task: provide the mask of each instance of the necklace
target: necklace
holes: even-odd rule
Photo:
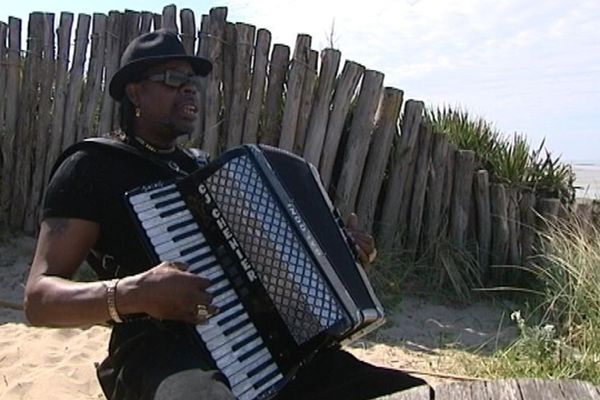
[[[139,143],[147,150],[154,153],[161,154],[169,154],[175,151],[177,147],[173,145],[169,148],[165,149],[158,148],[152,145],[140,137],[134,135],[134,139]]]

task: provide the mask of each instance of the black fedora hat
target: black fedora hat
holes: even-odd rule
[[[181,42],[175,33],[162,29],[143,34],[131,41],[124,51],[121,60],[121,67],[113,76],[110,82],[109,89],[110,94],[116,101],[121,101],[125,94],[125,87],[128,83],[133,82],[141,78],[140,74],[144,72],[148,67],[162,62],[174,60],[183,60],[189,62],[197,75],[206,76],[212,69],[212,65],[210,61],[201,57],[187,55]]]

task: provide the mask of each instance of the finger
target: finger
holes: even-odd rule
[[[357,214],[353,213],[349,213],[351,214],[349,215],[346,223],[346,228],[349,230],[356,230],[358,227],[358,218]]]
[[[213,316],[218,313],[218,308],[211,305],[206,305],[200,304],[195,307],[194,313],[195,311],[195,323],[199,324],[203,324],[207,322],[209,318]]]
[[[188,267],[188,264],[184,262],[178,261],[168,261],[163,264],[167,267],[176,269],[182,271],[187,271]]]

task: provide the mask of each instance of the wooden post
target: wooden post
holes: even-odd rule
[[[81,92],[83,84],[83,76],[85,60],[89,39],[88,40],[91,17],[86,14],[79,14],[76,32],[74,57],[71,69],[69,73],[68,93],[66,98],[64,128],[63,142],[62,144],[63,150],[67,147],[76,142],[76,124],[80,115],[80,104]]]
[[[520,205],[521,223],[520,229],[521,231],[521,265],[526,266],[530,266],[532,261],[532,257],[535,253],[534,246],[536,233],[535,226],[536,217],[535,210],[535,204],[536,200],[535,195],[532,191],[526,190],[521,193]]]
[[[225,25],[224,36],[225,40],[223,48],[222,81],[222,123],[223,121],[222,130],[223,134],[219,136],[219,140],[220,148],[225,148],[227,141],[227,137],[226,133],[229,132],[231,108],[234,86],[234,77],[235,59],[237,47],[236,42],[236,33],[235,24],[226,21]]]
[[[315,88],[317,81],[318,57],[318,52],[315,50],[310,50],[303,84],[302,93],[298,114],[298,119],[293,148],[292,150],[295,154],[302,155],[305,142],[314,95]]]
[[[103,14],[96,13],[93,17],[92,36],[90,59],[88,66],[87,77],[82,99],[82,111],[77,123],[78,130],[77,137],[77,141],[83,140],[84,138],[98,135],[96,120],[96,115],[99,111],[99,103],[101,95],[102,74],[104,67],[105,60],[104,59],[106,43],[106,35],[107,17]]]
[[[192,55],[196,54],[195,48],[196,38],[196,23],[194,14],[192,10],[188,8],[185,8],[180,11],[181,31],[180,35],[182,43],[187,54]]]
[[[330,116],[320,161],[319,166],[319,171],[325,188],[329,187],[333,173],[333,169],[345,122],[359,81],[364,72],[364,67],[361,65],[352,61],[346,61],[341,75],[337,82]]]
[[[43,24],[41,34],[42,43],[41,54],[42,58],[40,62],[39,72],[40,76],[39,89],[38,113],[36,122],[34,123],[32,135],[33,142],[26,144],[34,147],[34,160],[32,168],[32,182],[31,189],[27,198],[27,207],[23,229],[26,233],[33,234],[37,231],[38,212],[45,185],[45,168],[51,122],[51,116],[52,100],[53,80],[55,75],[54,34],[54,14],[46,13],[43,17]]]
[[[454,184],[452,199],[452,206],[450,218],[450,229],[449,240],[460,248],[464,248],[466,237],[472,194],[475,157],[473,151],[465,150],[459,150],[456,155],[455,165]]]
[[[213,64],[213,69],[206,79],[205,123],[202,148],[214,157],[218,154],[218,150],[220,126],[219,116],[222,102],[221,103],[220,87],[223,75],[223,48],[222,44],[225,39],[225,22],[227,14],[227,8],[223,7],[210,9],[209,35],[202,39],[207,42],[208,54],[208,58]]]
[[[508,263],[512,265],[519,265],[521,261],[520,236],[520,218],[518,193],[515,188],[509,188],[507,191],[507,215],[509,231],[509,240]]]
[[[503,184],[491,184],[491,205],[492,227],[491,263],[494,265],[502,265],[506,263],[508,251],[509,239],[509,233],[507,209],[507,198],[506,189]]]
[[[379,194],[383,183],[385,171],[388,162],[392,147],[393,140],[398,131],[398,120],[403,97],[403,91],[390,87],[385,87],[382,102],[378,115],[372,138],[372,143],[369,149],[364,173],[362,179],[356,210],[359,220],[359,228],[368,232],[372,231]]]
[[[152,17],[154,29],[154,30],[158,30],[162,28],[162,14],[153,13]]]
[[[490,251],[492,236],[492,223],[490,197],[490,193],[489,174],[487,170],[478,170],[475,176],[475,199],[477,215],[477,229],[478,255],[478,262],[481,279],[485,282],[489,273]]]
[[[249,100],[246,112],[244,126],[243,143],[258,143],[258,133],[261,110],[265,96],[265,86],[267,73],[268,57],[271,40],[271,33],[265,29],[258,29],[257,34],[256,46],[254,53],[254,61],[252,71],[252,80]]]
[[[380,103],[384,76],[381,72],[367,69],[364,74],[355,112],[344,152],[342,171],[336,186],[335,197],[335,203],[344,219],[355,210],[355,204],[367,155],[375,120],[375,114]]]
[[[236,41],[232,99],[230,106],[229,120],[227,138],[227,149],[242,144],[242,137],[244,129],[244,122],[247,109],[248,99],[248,93],[250,88],[251,76],[251,63],[252,53],[254,46],[255,27],[251,25],[240,23],[235,24],[236,32]]]
[[[35,118],[38,107],[38,99],[37,95],[41,78],[39,72],[42,56],[42,44],[43,14],[36,12],[29,15],[27,47],[28,52],[22,77],[22,94],[19,107],[15,146],[15,170],[12,197],[10,224],[13,229],[23,230],[31,180],[33,156],[33,134]]]
[[[102,134],[107,133],[113,128],[113,122],[116,117],[114,114],[116,103],[109,94],[108,85],[113,76],[119,68],[121,55],[119,42],[120,22],[122,17],[120,13],[111,11],[108,17],[108,21],[106,30],[105,51],[105,89],[103,93],[100,117],[98,132]]]
[[[140,34],[147,33],[151,31],[152,27],[153,17],[153,13],[147,11],[143,11],[142,13],[141,11],[140,24]]]
[[[412,182],[414,170],[416,148],[419,142],[419,128],[424,106],[423,102],[412,100],[408,100],[405,105],[402,126],[402,132],[397,141],[392,159],[385,199],[384,198],[380,228],[378,236],[380,245],[386,251],[391,250],[398,232],[403,236],[406,231],[407,217],[409,204],[404,206],[403,202],[410,202],[410,197],[412,193]]]
[[[448,234],[450,219],[452,195],[454,184],[454,172],[456,156],[458,150],[456,145],[452,143],[449,143],[448,154],[446,168],[446,172],[442,196],[441,226],[443,233]]]
[[[540,198],[537,202],[536,209],[539,216],[536,225],[539,230],[544,230],[548,228],[549,224],[555,222],[558,217],[559,213],[560,205],[560,200],[556,198]]]
[[[408,217],[408,223],[407,248],[411,255],[416,256],[421,236],[425,203],[425,197],[427,189],[427,181],[431,157],[432,125],[422,121],[420,125],[420,135],[414,182],[411,201],[410,210]]]
[[[0,143],[1,143],[3,134],[4,136],[5,122],[6,96],[7,71],[8,69],[8,63],[6,59],[7,49],[7,45],[8,25],[4,22],[0,21]]]
[[[267,92],[265,102],[265,114],[264,127],[259,138],[259,142],[268,145],[276,145],[279,141],[283,103],[283,95],[285,78],[289,67],[290,47],[280,44],[274,44],[269,67]]]
[[[13,194],[16,157],[17,149],[15,145],[16,139],[18,113],[21,93],[20,88],[21,36],[21,20],[13,17],[9,17],[7,68],[6,103],[5,110],[6,115],[5,124],[5,132],[1,139],[2,167],[2,184],[0,190],[0,221],[8,222],[11,205],[11,201]]]
[[[161,23],[161,27],[169,31],[177,34],[179,32],[177,24],[176,19],[177,12],[176,7],[173,3],[164,7],[162,13]]]
[[[321,56],[321,67],[319,75],[318,83],[308,125],[303,153],[303,157],[309,162],[318,167],[327,128],[327,124],[329,117],[334,85],[340,63],[341,55],[339,50],[329,48],[322,51]]]
[[[441,233],[442,219],[442,200],[444,184],[447,174],[448,151],[449,147],[447,134],[441,133],[434,133],[432,141],[432,155],[431,166],[429,170],[428,185],[425,208],[424,223],[424,242],[430,245],[435,243]]]
[[[291,151],[294,144],[303,89],[303,84],[306,72],[311,43],[311,37],[308,35],[301,34],[297,36],[296,44],[287,83],[287,90],[282,120],[282,124],[278,147],[285,150]]]
[[[201,146],[204,134],[206,113],[206,87],[208,78],[203,78],[201,81],[201,86],[198,95],[198,109],[196,125],[191,135],[190,146],[195,147],[199,147]],[[209,30],[210,19],[208,15],[204,14],[201,18],[201,25],[198,34],[198,38],[197,55],[207,59],[209,58],[208,51],[208,38],[210,33]]]

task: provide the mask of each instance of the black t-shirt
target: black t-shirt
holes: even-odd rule
[[[152,153],[135,142],[131,141],[134,146],[159,162],[162,166],[126,152],[100,145],[91,145],[70,155],[57,169],[47,189],[41,218],[75,218],[97,222],[100,226],[100,238],[94,249],[101,253],[113,256],[120,267],[117,276],[130,275],[147,269],[151,266],[140,234],[133,223],[134,219],[127,207],[125,193],[141,186],[172,179],[182,176],[175,171],[173,163],[188,174],[198,168],[198,163],[191,155],[178,148],[174,152],[166,154]]]

